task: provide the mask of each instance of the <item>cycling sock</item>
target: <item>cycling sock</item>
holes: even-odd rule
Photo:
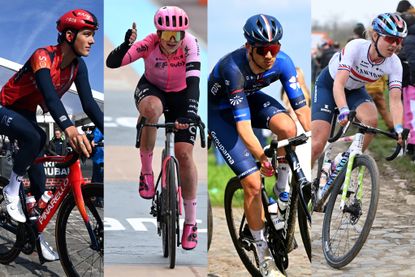
[[[23,176],[21,176],[17,175],[13,170],[10,177],[10,179],[9,184],[5,187],[6,193],[10,195],[11,196],[18,196],[21,182],[22,182]]]
[[[185,219],[184,223],[187,224],[193,224],[193,226],[196,222],[196,208],[197,204],[196,199],[193,199],[189,200],[183,199],[184,206],[185,212]]]
[[[250,227],[250,231],[255,241],[256,246],[257,250],[258,258],[260,263],[263,261],[265,256],[269,255],[268,245],[267,244],[264,233],[265,228],[263,228],[259,230],[252,230]]]
[[[290,189],[289,180],[291,176],[291,170],[288,164],[285,159],[281,160],[279,158],[279,162],[277,167],[277,171],[278,177],[276,185],[274,187],[274,192],[277,197],[282,192],[290,192]]]
[[[142,164],[141,172],[144,174],[152,174],[152,165],[153,151],[151,150],[144,150],[140,149],[141,164]]]

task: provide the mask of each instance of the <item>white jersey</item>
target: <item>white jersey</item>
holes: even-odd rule
[[[329,63],[329,71],[332,78],[334,79],[338,70],[346,70],[350,72],[349,78],[346,80],[345,88],[349,90],[357,89],[362,87],[367,83],[374,82],[379,79],[384,75],[388,75],[388,80],[389,90],[393,88],[397,88],[401,89],[402,85],[402,66],[400,61],[396,54],[394,54],[390,57],[386,58],[380,63],[376,63],[370,60],[369,53],[369,49],[372,41],[361,39],[355,39],[346,44],[346,45],[341,52],[336,53],[331,59]]]

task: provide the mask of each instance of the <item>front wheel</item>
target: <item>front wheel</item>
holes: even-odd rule
[[[376,214],[379,195],[379,174],[377,166],[374,160],[370,156],[364,155],[357,155],[354,160],[351,174],[345,178],[346,170],[341,172],[332,185],[334,186],[329,199],[325,213],[323,224],[322,245],[324,255],[328,264],[333,267],[338,269],[344,267],[352,261],[362,248],[368,236]],[[341,205],[343,186],[350,176],[350,178],[346,196],[343,200],[345,205],[341,209]]]
[[[6,206],[3,195],[3,187],[7,185],[8,182],[6,178],[0,177],[0,263],[4,264],[8,264],[16,259],[19,254],[20,254],[22,246],[23,246],[21,242],[24,240],[25,234],[25,226],[23,223],[19,223],[11,219],[6,209]]]
[[[57,248],[62,266],[67,276],[104,276],[104,230],[103,217],[104,207],[103,184],[97,183],[83,185],[82,191],[86,209],[89,217],[91,226],[98,243],[98,249],[93,249],[90,236],[80,213],[75,204],[73,194],[70,194],[63,202],[57,217],[56,232]]]
[[[169,261],[170,265],[169,266],[172,270],[175,266],[176,258],[176,241],[178,229],[178,225],[177,220],[178,216],[177,201],[177,188],[176,169],[175,162],[172,157],[167,164],[166,173],[167,178],[166,182],[167,188],[163,191],[167,193],[165,199],[165,206],[168,210],[165,210],[166,215],[165,219],[166,219],[167,240]]]
[[[312,251],[311,246],[311,222],[308,221],[306,214],[301,203],[298,203],[298,218],[299,228],[301,236],[309,261],[311,262]],[[310,196],[305,196],[305,203],[309,203],[311,200]],[[309,186],[313,185],[310,183],[308,183]],[[301,200],[302,199],[297,200],[300,202]],[[296,185],[298,184],[293,184]]]
[[[225,203],[224,201],[226,219],[229,232],[235,248],[241,260],[251,275],[255,277],[259,277],[262,276],[259,270],[259,263],[254,240],[249,229],[244,212],[244,192],[239,179],[235,177],[228,182],[225,191]]]

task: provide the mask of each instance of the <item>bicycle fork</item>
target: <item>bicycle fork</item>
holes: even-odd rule
[[[85,205],[84,199],[82,193],[82,189],[83,179],[82,172],[80,168],[80,162],[78,159],[75,163],[70,166],[70,174],[73,174],[70,179],[72,183],[72,188],[75,202],[82,217],[86,227],[91,240],[91,247],[94,251],[99,249],[99,244],[95,234],[92,228],[89,217],[86,210]]]
[[[344,211],[347,199],[348,199],[348,193],[351,181],[351,177],[353,166],[356,156],[362,154],[364,134],[360,133],[357,133],[353,142],[349,149],[350,153],[346,171],[345,180],[343,184],[343,188],[341,198],[340,207],[339,207],[341,211]],[[357,183],[357,192],[356,196],[357,200],[361,201],[363,194],[363,178],[365,170],[365,167],[360,167],[358,172]]]

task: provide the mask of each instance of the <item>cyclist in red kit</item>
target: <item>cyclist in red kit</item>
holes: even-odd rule
[[[9,184],[4,188],[3,193],[6,204],[7,210],[12,219],[19,222],[25,222],[26,218],[23,212],[19,196],[19,191],[23,177],[28,171],[31,187],[31,191],[37,201],[44,192],[46,179],[42,164],[32,164],[36,157],[40,156],[46,141],[46,134],[36,122],[36,112],[37,106],[41,107],[44,113],[49,112],[58,125],[65,133],[71,147],[76,151],[84,154],[88,157],[92,150],[89,142],[84,134],[80,134],[69,117],[60,99],[65,92],[75,83],[83,109],[97,127],[103,132],[103,114],[94,100],[88,78],[87,68],[82,58],[88,56],[94,41],[94,35],[98,27],[97,18],[91,13],[80,8],[66,13],[57,21],[57,29],[59,33],[58,45],[38,48],[23,66],[2,88],[0,94],[0,133],[18,141],[19,149],[15,157]],[[44,240],[42,234],[40,234],[42,253],[46,260],[55,260],[60,258]]]

